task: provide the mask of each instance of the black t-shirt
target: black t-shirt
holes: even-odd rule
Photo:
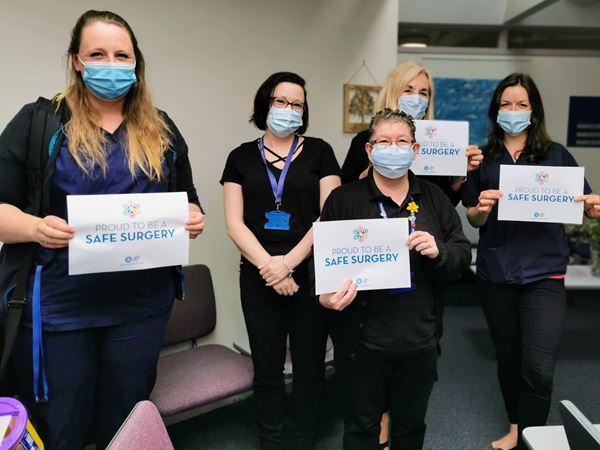
[[[360,175],[369,165],[369,160],[365,149],[365,145],[368,141],[370,137],[370,130],[365,130],[360,132],[353,138],[342,167],[342,181],[344,184],[358,179]],[[440,187],[455,207],[458,204],[461,196],[460,192],[455,192],[451,187],[450,177],[444,176],[427,176],[419,175],[418,178],[423,179]]]
[[[467,268],[470,261],[470,244],[462,232],[460,218],[443,192],[436,186],[415,176],[409,171],[409,193],[400,207],[390,198],[382,194],[374,182],[372,168],[368,177],[342,186],[331,193],[323,208],[321,221],[380,218],[379,201],[384,207],[389,218],[409,217],[407,206],[411,198],[419,207],[416,217],[416,230],[426,231],[434,236],[440,253],[436,259],[426,258],[413,250],[410,255],[411,278],[415,289],[402,292],[383,290],[360,291],[352,304],[341,312],[332,312],[332,327],[337,351],[339,345],[341,351],[351,351],[358,338],[366,347],[391,355],[403,355],[429,350],[435,346],[436,328],[435,296],[445,280],[457,278]]]
[[[267,221],[265,213],[275,210],[275,200],[264,162],[261,157],[258,140],[244,143],[229,154],[220,183],[231,182],[241,185],[244,201],[244,222],[257,238],[266,251],[273,255],[285,254],[295,246],[311,228],[313,223],[320,215],[320,179],[332,175],[341,175],[340,168],[330,145],[320,138],[305,137],[301,151],[291,163],[285,181],[280,209],[291,214],[289,231],[275,230],[267,230],[263,227]],[[278,181],[281,171],[269,162],[269,167]]]

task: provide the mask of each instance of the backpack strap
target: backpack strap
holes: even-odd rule
[[[33,110],[29,133],[29,143],[27,151],[28,193],[29,208],[27,212],[36,216],[40,215],[42,206],[43,188],[43,173],[51,151],[50,144],[56,144],[56,131],[61,128],[61,116],[56,110],[55,104],[50,100],[40,97],[36,103]],[[2,353],[0,360],[0,379],[4,378],[8,364],[8,361],[13,349],[18,331],[22,313],[27,303],[27,296],[29,276],[31,270],[34,254],[38,246],[33,243],[21,244],[21,264],[16,275],[16,285],[7,302],[6,314],[4,320],[4,335]]]

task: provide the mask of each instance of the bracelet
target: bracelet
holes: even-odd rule
[[[285,267],[288,271],[288,276],[290,279],[295,271],[295,270],[289,267],[285,262],[285,255],[282,255],[282,262]]]

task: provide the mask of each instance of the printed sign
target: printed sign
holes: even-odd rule
[[[581,224],[583,215],[583,202],[575,202],[574,197],[583,194],[584,182],[584,167],[565,167],[514,165],[500,165],[499,189],[503,192],[503,196],[498,203],[498,220],[563,223]]]
[[[184,227],[189,214],[187,196],[185,192],[170,193],[123,194],[103,195],[67,195],[68,222],[75,228],[76,232],[69,245],[69,275],[104,272],[137,270],[176,265],[187,264],[189,257],[189,236]]]
[[[410,268],[408,247],[406,243],[408,236],[408,218],[394,218],[392,219],[375,219],[317,222],[313,224],[314,256],[316,283],[316,294],[336,292],[349,277],[358,284],[358,290],[369,290],[411,287]]]
[[[462,121],[416,120],[416,141],[421,145],[411,169],[417,175],[464,176],[467,172],[467,159],[465,150],[468,145],[469,131],[469,122]]]

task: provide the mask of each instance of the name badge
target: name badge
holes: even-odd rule
[[[265,217],[267,218],[267,222],[264,226],[264,229],[272,230],[276,230],[289,231],[290,227],[289,223],[291,215],[290,213],[283,211],[276,211],[270,211],[265,213]]]

